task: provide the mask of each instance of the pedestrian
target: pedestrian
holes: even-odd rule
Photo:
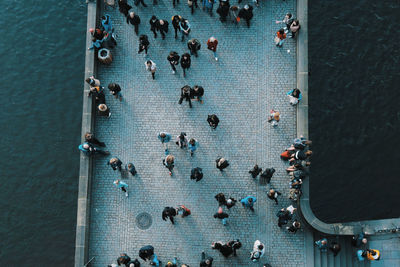
[[[226,213],[224,212],[223,211],[222,207],[219,207],[218,210],[218,212],[214,214],[214,218],[217,218],[221,220],[223,225],[226,226],[227,222],[227,218],[230,216]]]
[[[122,98],[121,89],[119,85],[120,84],[114,83],[110,83],[108,86],[109,89],[111,94],[116,98],[119,98],[120,101],[122,101]]]
[[[215,199],[218,201],[219,205],[219,206],[223,206],[226,205],[226,200],[225,195],[221,192],[222,193],[217,193],[219,194],[215,195]]]
[[[220,171],[224,171],[222,170],[226,168],[230,165],[229,163],[226,159],[221,157],[222,158],[218,158],[216,161],[216,169],[217,167]]]
[[[168,261],[166,265],[164,266],[167,267],[178,267],[177,264],[177,259],[175,256],[172,261]]]
[[[285,209],[290,212],[291,215],[293,215],[296,210],[297,212],[297,208],[293,208],[295,207],[292,205],[289,206]]]
[[[284,32],[287,33],[288,33],[289,30],[292,23],[293,23],[294,19],[292,14],[291,13],[287,13],[282,21],[278,21],[277,19],[276,23],[278,24],[283,23],[287,26],[284,27]]]
[[[283,208],[284,209],[279,210],[277,214],[276,215],[278,218],[278,226],[281,227],[283,226],[281,225],[285,225],[289,222],[288,221],[292,219],[292,215],[291,217],[290,212]]]
[[[180,57],[178,53],[174,51],[171,51],[167,57],[167,61],[168,60],[173,71],[171,72],[174,74],[176,73],[176,69],[175,65],[178,65],[179,63],[179,61]]]
[[[183,75],[185,78],[186,74],[186,70],[188,70],[190,68],[191,64],[191,58],[189,53],[186,53],[182,54],[180,61],[181,66],[183,70]]]
[[[110,154],[109,151],[105,151],[101,149],[95,147],[90,143],[86,142],[82,144],[78,146],[78,148],[88,156],[94,155],[98,153],[99,154],[105,155],[109,155]]]
[[[173,8],[175,8],[177,2],[178,5],[179,4],[179,0],[173,0]]]
[[[138,259],[134,259],[136,260],[132,260],[128,262],[127,267],[140,267],[140,261],[139,263]]]
[[[125,170],[131,173],[133,177],[134,176],[138,173],[137,172],[135,166],[134,167],[133,163],[129,163],[125,166]]]
[[[278,196],[282,194],[274,189],[270,189],[267,195],[270,199],[275,201],[276,205],[278,205]]]
[[[264,255],[265,251],[265,245],[261,242],[262,241],[256,240],[253,246],[253,252],[252,250],[250,259],[254,262],[256,262]]]
[[[229,13],[230,7],[229,1],[227,0],[221,0],[219,4],[219,6],[216,11],[220,16],[220,21],[222,22],[226,22],[226,19]]]
[[[232,5],[230,8],[229,15],[231,19],[234,23],[235,24],[237,25],[240,20],[240,17],[238,15],[240,8],[239,10],[239,6],[235,5]]]
[[[301,225],[299,221],[296,220],[295,219],[290,227],[286,227],[287,230],[292,233],[296,233],[298,229],[299,230],[301,226]]]
[[[154,35],[154,38],[157,38],[156,27],[156,22],[158,21],[157,17],[153,15],[150,20],[149,22],[150,26],[150,31],[152,31]]]
[[[256,164],[249,172],[254,179],[262,172],[262,168],[258,168],[260,167]]]
[[[181,41],[183,42],[186,35],[188,37],[191,30],[191,26],[188,20],[184,18],[182,18],[179,23],[180,30],[182,34],[182,36]]]
[[[126,18],[128,15],[129,10],[133,7],[131,6],[127,3],[127,0],[118,0],[119,11],[120,11]]]
[[[172,136],[167,132],[161,132],[158,134],[158,138],[161,142],[164,147],[166,155],[168,154],[169,149],[168,144],[171,140]]]
[[[289,31],[290,29],[291,34],[290,38],[294,38],[298,35],[297,34],[301,27],[298,20],[296,19],[295,19],[290,26]]]
[[[150,260],[150,259],[154,254],[154,247],[150,245],[149,245],[142,247],[139,251],[139,256],[141,259],[145,261]]]
[[[144,2],[144,0],[134,0],[135,7],[136,6],[138,6],[141,2],[143,6],[143,7],[147,7],[147,6]]]
[[[103,28],[105,32],[110,33],[112,33],[114,30],[112,26],[112,24],[111,20],[110,15],[106,14],[106,15],[101,17],[101,23]]]
[[[250,20],[252,19],[253,15],[253,7],[250,5],[246,5],[241,9],[240,10],[238,14],[238,17],[245,20],[248,28],[249,26],[250,28]]]
[[[280,115],[279,111],[277,111],[273,109],[271,109],[270,112],[270,114],[268,118],[268,122],[271,123],[272,126],[275,127],[277,126],[279,121],[280,121]]]
[[[177,136],[176,146],[177,144],[181,149],[186,148],[188,143],[188,138],[187,140],[186,134],[185,132],[181,132],[179,136]]]
[[[364,261],[365,257],[366,258],[371,261],[376,261],[380,260],[380,251],[375,249],[366,249],[364,250],[359,250],[358,249],[357,254],[359,261]]]
[[[89,32],[90,32],[92,37],[93,37],[97,40],[103,40],[104,36],[105,36],[105,32],[102,30],[98,28],[89,28]]]
[[[250,210],[254,212],[254,204],[257,200],[256,197],[252,196],[247,196],[247,197],[240,200],[240,201],[244,208],[245,207],[249,208]]]
[[[176,40],[178,36],[177,35],[177,31],[180,31],[180,23],[182,19],[182,17],[178,15],[174,15],[172,18],[172,23],[175,33],[175,38]]]
[[[182,217],[183,218],[188,216],[192,214],[191,213],[190,209],[189,209],[183,205],[181,205],[176,209],[177,211],[177,215],[181,215]]]
[[[289,101],[292,106],[296,105],[302,98],[302,95],[299,89],[295,88],[296,89],[293,89],[287,93],[288,98],[289,96]]]
[[[163,162],[162,160],[164,166],[169,170],[169,175],[172,176],[172,171],[174,167],[174,159],[175,159],[173,155],[167,155],[165,159],[163,159]]]
[[[124,182],[118,179],[114,181],[114,185],[118,188],[119,188],[124,192],[126,197],[128,197],[128,193],[127,190],[128,184],[127,184]]]
[[[183,100],[184,99],[189,102],[189,107],[192,108],[191,97],[191,91],[192,91],[190,86],[188,85],[186,85],[181,88],[181,94],[178,104],[182,104]]]
[[[219,117],[218,119],[217,115],[213,114],[212,115],[208,115],[207,121],[212,129],[216,129],[219,123]]]
[[[322,238],[324,239],[321,239],[315,242],[315,243],[322,253],[323,252],[327,252],[328,245],[327,245],[328,243],[326,238]]]
[[[123,264],[126,266],[130,266],[128,264],[129,261],[130,263],[131,259],[126,253],[121,253],[120,256],[119,258],[118,256],[117,263],[119,267],[122,263]]]
[[[153,81],[155,79],[156,65],[152,60],[148,60],[145,62],[146,70],[150,72],[151,72],[152,77]]]
[[[206,256],[205,252],[203,251],[202,250],[201,257],[200,267],[212,267],[213,258],[209,256]]]
[[[98,115],[104,117],[110,117],[111,115],[111,114],[110,110],[106,104],[99,104],[98,107]]]
[[[212,51],[213,51],[214,57],[217,62],[218,60],[217,53],[216,53],[218,42],[218,40],[214,37],[210,37],[207,42],[207,48]]]
[[[200,50],[201,46],[201,44],[197,39],[193,38],[189,40],[187,44],[189,50],[191,55],[195,55],[195,57],[198,57],[198,51]]]
[[[139,27],[139,25],[141,21],[139,16],[133,12],[130,12],[129,15],[126,20],[127,24],[132,24],[134,26],[134,30],[136,34],[137,35],[138,35]]]
[[[139,54],[143,51],[145,51],[145,56],[147,56],[149,43],[148,38],[148,36],[146,35],[140,35],[139,40],[139,47],[138,54]]]
[[[168,25],[169,25],[168,21],[160,19],[161,20],[157,20],[155,26],[156,26],[156,30],[160,32],[161,35],[163,40],[165,39],[165,34],[168,33]]]
[[[197,167],[191,170],[191,174],[190,178],[194,180],[196,180],[196,182],[200,181],[203,177],[203,173],[201,168]]]
[[[230,241],[227,244],[228,246],[232,248],[233,251],[233,255],[236,256],[237,256],[237,254],[236,250],[240,249],[242,246],[241,241],[240,243],[239,239],[234,240]]]
[[[190,9],[191,7],[191,14],[194,14],[194,7],[197,8],[198,8],[198,5],[197,0],[188,0],[188,5]]]
[[[100,87],[101,85],[100,80],[95,78],[94,76],[90,76],[90,77],[85,79],[85,80],[90,86],[91,87]]]
[[[199,101],[202,105],[203,103],[202,97],[204,94],[204,88],[201,86],[196,85],[192,88],[193,92],[192,90],[192,95],[193,99]]]
[[[359,248],[363,245],[366,245],[368,241],[367,238],[366,238],[364,233],[363,232],[359,234],[352,237],[352,241],[351,242],[353,246]]]
[[[236,203],[238,201],[233,198],[231,197],[226,200],[226,205],[228,209],[232,208]]]
[[[330,244],[329,249],[333,252],[334,256],[335,257],[336,257],[338,253],[339,253],[341,249],[340,244],[335,241],[334,241]]]
[[[202,0],[203,6],[203,10],[205,10],[210,14],[208,15],[213,16],[212,9],[213,11],[213,6],[216,1],[214,0]]]
[[[104,39],[99,40],[94,37],[91,38],[92,43],[90,47],[88,47],[88,51],[89,50],[96,48],[98,49],[102,47],[103,47],[103,45]]]
[[[122,169],[122,164],[123,164],[121,160],[119,158],[115,157],[114,157],[110,159],[107,163],[108,166],[109,164],[114,171],[118,169],[121,173]]]
[[[281,47],[283,46],[284,41],[286,38],[286,34],[283,28],[281,28],[277,33],[276,37],[275,38],[275,42],[276,46]]]
[[[173,225],[174,223],[174,219],[173,217],[177,215],[176,209],[172,207],[165,207],[162,213],[162,218],[165,222],[166,221],[168,217]]]
[[[211,246],[212,248],[217,250],[225,257],[227,257],[233,254],[233,248],[228,245],[229,244],[224,244],[220,241],[216,242],[213,242]]]
[[[198,141],[196,139],[192,138],[189,141],[188,147],[190,152],[190,154],[192,157],[194,153],[197,149],[199,145]]]
[[[103,40],[102,45],[104,47],[108,48],[113,49],[117,44],[115,37],[115,34],[111,32],[106,32],[106,33]]]
[[[93,134],[89,132],[86,132],[84,138],[85,136],[85,141],[91,144],[96,145],[103,147],[105,147],[106,146],[104,142],[100,142],[97,138],[95,138]]]

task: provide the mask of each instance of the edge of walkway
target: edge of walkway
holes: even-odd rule
[[[92,168],[93,163],[91,158],[86,156],[80,152],[79,189],[78,190],[77,217],[75,251],[75,258],[74,267],[85,267],[88,261],[88,254],[90,210],[90,196],[91,190]],[[87,132],[93,132],[94,128],[93,103],[91,98],[87,97],[89,90],[88,83],[84,82],[82,115],[82,130],[81,128],[82,143],[84,140],[84,134]],[[91,42],[91,35],[87,32],[86,38],[85,71],[85,77],[89,77],[96,74],[95,50],[87,50]],[[99,6],[98,1],[87,1],[87,29],[91,28],[95,28],[98,14]]]
[[[313,228],[323,233],[335,235],[354,235],[364,231],[366,234],[371,235],[400,231],[400,218],[377,220],[373,220],[343,223],[337,223],[329,224],[322,221],[316,217],[311,208],[310,204],[309,179],[307,179],[302,183],[303,193],[299,201],[299,209],[305,221]],[[303,96],[302,100],[297,107],[297,136],[303,135],[307,139],[309,138],[308,117],[308,0],[297,0],[297,18],[299,19],[301,26],[297,39],[297,86],[301,91]]]

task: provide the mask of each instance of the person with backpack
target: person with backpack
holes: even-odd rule
[[[175,74],[176,72],[176,68],[175,66],[179,64],[179,61],[180,57],[178,53],[174,51],[171,51],[167,57],[167,61],[168,60],[170,65],[172,69],[172,73]]]
[[[221,157],[217,159],[216,162],[216,168],[217,168],[221,171],[222,171],[230,165],[228,161],[224,158]]]
[[[180,30],[182,34],[181,42],[182,41],[183,43],[185,36],[189,36],[189,34],[191,30],[191,26],[188,20],[184,18],[182,18],[179,23]]]
[[[262,170],[257,164],[248,172],[251,174],[252,178],[256,179],[255,178],[259,175],[260,172],[261,174]]]

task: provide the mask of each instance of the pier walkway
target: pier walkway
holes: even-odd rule
[[[139,175],[122,177],[129,186],[127,198],[113,186],[113,181],[121,176],[106,165],[108,158],[99,156],[95,159],[92,183],[89,244],[89,258],[95,257],[91,266],[106,266],[114,261],[122,251],[135,259],[141,246],[152,244],[163,265],[176,255],[181,263],[198,266],[202,249],[214,258],[214,266],[260,266],[266,262],[274,266],[305,266],[305,233],[301,230],[294,235],[278,227],[276,214],[278,210],[291,204],[288,199],[289,181],[285,171],[286,163],[280,160],[279,154],[296,138],[296,109],[289,105],[286,92],[296,86],[296,44],[294,39],[287,39],[282,48],[277,48],[273,41],[276,32],[282,26],[276,24],[274,20],[282,20],[287,11],[296,15],[296,1],[260,0],[260,7],[254,7],[254,16],[248,29],[243,21],[237,26],[230,22],[221,23],[216,13],[211,17],[199,8],[191,15],[187,3],[183,0],[173,9],[171,1],[162,0],[155,6],[147,0],[148,7],[132,7],[142,20],[138,33],[148,35],[150,43],[149,54],[147,58],[137,54],[138,40],[131,25],[127,25],[123,16],[117,9],[101,10],[101,15],[110,13],[117,36],[118,46],[112,50],[114,60],[110,66],[98,65],[97,76],[105,87],[111,82],[120,83],[124,99],[121,103],[106,92],[106,100],[112,114],[110,118],[95,118],[95,133],[100,140],[105,142],[112,155],[121,159],[124,163],[133,162]],[[181,54],[188,51],[186,43],[174,38],[171,17],[176,14],[181,15],[189,20],[192,27],[190,37],[200,39],[202,46],[198,58],[192,57],[192,65],[184,79],[180,67],[174,76],[166,58],[171,49]],[[175,138],[181,131],[197,139],[200,145],[193,157],[170,142],[170,150],[176,159],[174,174],[171,178],[162,163],[165,151],[156,136],[161,131],[168,131]],[[254,213],[238,204],[229,211],[228,225],[224,226],[212,216],[217,210],[218,204],[214,197],[219,191],[238,199],[251,195],[258,197]],[[267,198],[267,187],[252,179],[248,172],[257,162],[262,168],[273,167],[277,170],[271,185],[283,194],[278,205]],[[178,105],[181,87],[187,85],[202,85],[205,89],[204,104],[193,101],[193,108],[189,109],[187,102]],[[227,241],[239,238],[243,245],[236,257],[224,258],[218,251],[212,250],[210,246],[213,241]],[[176,217],[176,225],[161,219],[161,212],[165,206],[177,206],[184,203],[193,213],[187,218]],[[153,14],[162,19],[168,20],[170,24],[166,40],[154,39],[148,22]],[[255,264],[249,258],[253,244],[258,239],[266,244],[266,252],[262,262]],[[210,50],[206,50],[206,41],[211,35],[219,40],[218,50],[219,62],[215,61]],[[266,121],[271,108],[281,111],[281,121],[275,129]],[[215,161],[220,155],[228,159],[231,165],[221,174],[215,167]],[[205,177],[197,183],[189,179],[192,167],[202,167]],[[152,59],[157,65],[156,79],[152,80],[144,65],[146,59]],[[221,121],[216,131],[211,130],[206,121],[207,115],[216,113]],[[254,4],[247,0],[242,0],[241,7],[245,4]]]

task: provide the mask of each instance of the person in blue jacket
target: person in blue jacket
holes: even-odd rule
[[[104,31],[109,32],[107,33],[112,33],[114,29],[113,29],[111,20],[110,15],[106,14],[105,16],[102,16],[101,21],[101,23],[103,27]]]
[[[290,104],[294,106],[295,105],[302,99],[302,95],[299,89],[295,88],[296,89],[293,89],[286,94],[289,98],[289,100]]]
[[[158,135],[158,139],[160,140],[163,145],[165,149],[165,153],[168,154],[168,144],[170,141],[172,137],[171,134],[170,134],[166,132],[160,132]]]
[[[128,197],[128,193],[127,190],[128,184],[127,184],[124,182],[118,179],[114,181],[114,185],[118,188],[119,188],[124,192],[126,197]]]
[[[97,153],[104,155],[108,155],[111,154],[107,151],[102,150],[98,148],[97,148],[91,144],[87,142],[84,143],[78,146],[78,148],[87,155],[89,156],[94,155]]]
[[[194,151],[196,151],[199,145],[197,140],[193,138],[191,138],[189,142],[188,146],[190,153],[191,157],[192,155],[193,157]]]
[[[203,10],[205,10],[206,9],[208,13],[209,11],[210,16],[212,16],[213,4],[214,6],[215,0],[202,0]]]
[[[257,200],[256,197],[251,196],[247,196],[247,197],[240,200],[240,202],[241,202],[243,206],[248,208],[252,211],[254,212],[254,207],[253,209],[254,204]]]

